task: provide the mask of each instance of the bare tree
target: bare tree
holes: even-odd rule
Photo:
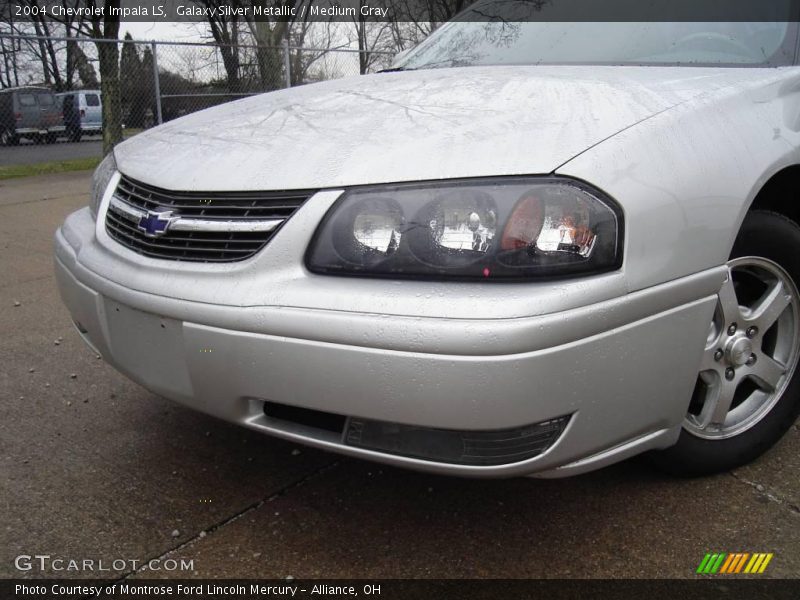
[[[263,17],[257,19],[251,15],[246,22],[255,44],[260,47],[256,50],[256,59],[262,91],[278,89],[283,87],[283,72],[281,44],[288,39],[288,22],[275,22]],[[291,6],[296,3],[292,0],[286,2],[271,0],[249,0],[250,5],[254,7],[267,8],[275,5],[279,6],[285,4]]]
[[[10,33],[32,37],[10,44],[4,39],[4,65],[6,61],[11,66],[15,66],[17,54],[25,54],[26,62],[32,59],[41,64],[41,75],[35,81],[49,86],[58,91],[72,89],[76,71],[80,66],[84,75],[90,82],[97,77],[90,77],[85,56],[73,42],[53,38],[65,37],[70,38],[74,30],[79,29],[84,17],[68,13],[62,18],[56,18],[41,10],[45,6],[41,0],[13,0],[17,5],[30,8],[30,14],[25,21],[14,21],[14,12],[7,0],[1,1],[10,7],[1,11],[3,29]],[[60,0],[63,8],[73,8],[78,0]],[[18,66],[15,79],[19,80]],[[66,44],[66,61],[63,60]],[[13,53],[8,57],[7,52]]]
[[[374,68],[376,64],[387,63],[387,52],[396,52],[396,41],[393,34],[394,20],[378,21],[369,20],[362,15],[361,7],[368,6],[367,0],[359,0],[358,9],[358,16],[352,20],[359,53],[359,73],[365,74]]]
[[[20,82],[20,77],[18,63],[18,55],[21,50],[21,40],[12,38],[0,38],[0,51],[3,61],[2,65],[3,69],[0,72],[0,87],[10,87],[19,86]]]
[[[256,18],[254,9],[246,21],[254,42],[257,46],[256,55],[262,92],[284,87],[284,72],[282,44],[286,43],[295,46],[302,46],[310,25],[307,21],[272,19],[262,16]],[[310,7],[315,0],[242,0],[255,9],[260,9],[275,8],[294,9],[298,15],[303,7]],[[299,82],[296,76],[303,72],[303,57],[293,51],[291,59],[292,83]]]
[[[77,35],[94,38],[99,60],[100,84],[103,101],[103,150],[105,154],[109,153],[117,143],[122,142],[122,123],[119,70],[119,54],[118,39],[120,24],[119,14],[120,0],[82,0],[85,6],[95,9],[103,6],[102,16],[91,16],[78,23],[73,23]]]
[[[389,19],[395,47],[398,51],[406,49],[420,42],[428,36],[443,23],[451,19],[474,1],[472,0],[394,0],[391,4],[392,15]]]
[[[301,46],[312,24],[306,21],[269,17],[269,9],[282,9],[283,15],[295,8],[295,14],[303,14],[302,8],[311,6],[315,0],[191,0],[196,4],[208,8],[217,8],[221,5],[249,8],[241,20],[238,16],[211,11],[206,16],[212,37],[219,47],[225,69],[230,91],[268,91],[282,88],[285,84],[284,45]],[[310,64],[319,57],[313,53],[292,51],[290,57],[290,68],[292,72],[292,83],[300,83]],[[257,82],[252,79],[247,86],[242,80],[245,75],[242,70],[246,58],[253,58],[258,78]],[[247,36],[256,48],[248,49],[236,46]]]
[[[206,18],[213,38],[218,46],[226,73],[229,91],[233,93],[241,92],[240,75],[241,64],[239,52],[239,16],[223,14],[219,9],[224,6],[240,7],[240,0],[193,0],[195,4],[208,8],[214,8],[214,11],[207,11]]]
[[[290,29],[290,44],[292,48],[290,52],[291,82],[293,86],[315,81],[321,81],[344,75],[337,67],[334,57],[342,57],[335,52],[342,48],[351,48],[351,41],[347,31],[347,24],[334,21],[322,22],[302,22],[296,21]]]
[[[34,61],[41,66],[41,72],[36,82],[51,86],[58,90],[64,89],[66,83],[61,79],[60,66],[57,57],[56,42],[45,36],[50,36],[50,25],[42,14],[37,11],[32,11],[30,17],[24,21],[14,21],[14,12],[9,6],[0,10],[3,20],[4,29],[9,33],[21,35],[29,35],[33,38],[29,40],[21,39],[9,44],[8,51],[12,53],[14,58],[13,63],[10,56],[6,56],[6,46],[4,42],[4,59],[12,66],[16,66],[17,55],[23,55],[26,62]],[[38,0],[17,0],[20,6],[38,8]],[[15,78],[19,79],[19,73],[17,69]]]

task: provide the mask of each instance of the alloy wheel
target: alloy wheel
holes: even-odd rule
[[[749,256],[733,259],[728,264],[728,278],[718,295],[718,303],[710,329],[701,367],[688,413],[684,421],[684,429],[695,436],[705,439],[723,439],[733,437],[751,428],[764,418],[781,398],[796,368],[800,354],[800,296],[794,282],[781,266],[768,259]]]

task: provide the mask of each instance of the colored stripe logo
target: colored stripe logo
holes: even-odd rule
[[[697,568],[696,573],[701,574],[737,574],[741,573],[750,574],[759,574],[764,572],[775,554],[772,553],[707,553]]]

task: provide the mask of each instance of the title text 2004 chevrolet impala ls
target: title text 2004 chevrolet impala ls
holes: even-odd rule
[[[797,374],[800,310],[800,68],[795,66],[798,28],[793,23],[484,23],[451,21],[384,73],[310,85],[245,99],[174,120],[118,145],[95,172],[90,206],[69,216],[56,235],[56,271],[61,293],[84,340],[117,369],[152,391],[212,415],[279,437],[385,463],[465,476],[570,475],[594,469],[647,450],[674,472],[700,474],[729,469],[759,456],[786,432],[800,411],[800,381]]]

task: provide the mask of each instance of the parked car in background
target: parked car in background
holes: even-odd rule
[[[288,89],[222,105],[157,126],[116,146],[94,173],[90,206],[71,214],[56,235],[56,274],[61,293],[85,342],[123,373],[156,393],[248,428],[352,456],[441,473],[486,477],[526,475],[557,477],[586,472],[646,451],[658,451],[657,462],[674,473],[697,475],[730,470],[758,457],[780,439],[800,414],[800,202],[800,111],[797,22],[478,22],[500,2],[485,1],[480,11],[444,25],[386,72]],[[511,2],[510,6],[547,13],[548,4]]]
[[[64,122],[69,139],[73,141],[80,141],[83,134],[100,134],[102,130],[102,105],[101,94],[99,90],[78,90],[56,94],[60,101],[64,115]]]
[[[61,106],[52,91],[43,87],[19,87],[0,90],[0,145],[17,145],[22,138],[27,138],[37,143],[44,141],[52,144],[65,130]]]

